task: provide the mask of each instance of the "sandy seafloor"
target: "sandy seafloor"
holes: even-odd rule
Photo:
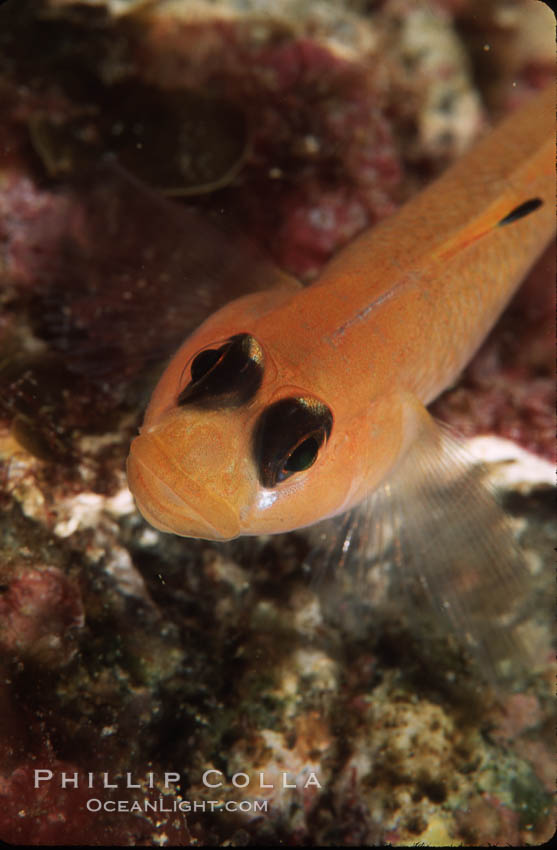
[[[532,573],[525,628],[539,649],[537,663],[497,691],[484,680],[452,634],[416,621],[394,584],[381,603],[361,597],[350,582],[313,582],[304,565],[312,542],[305,532],[219,545],[160,534],[141,520],[125,483],[125,457],[162,364],[202,317],[244,289],[265,286],[246,271],[255,254],[202,222],[220,210],[280,265],[308,282],[354,234],[389,214],[463,152],[494,120],[528,98],[554,75],[554,19],[542,2],[450,0],[156,2],[131,0],[7,0],[0,9],[0,839],[35,844],[251,845],[537,845],[554,834],[554,674],[549,639],[555,535],[553,480],[553,253],[546,253],[459,382],[437,401],[433,411],[471,439],[469,450],[485,459]],[[138,182],[130,183],[102,159],[109,151]],[[186,204],[200,210],[199,219],[183,212]]]

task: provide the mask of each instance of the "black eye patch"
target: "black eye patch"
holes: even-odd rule
[[[204,349],[193,358],[190,368],[190,381],[180,393],[177,400],[177,406],[194,405],[207,408],[239,407],[255,396],[262,382],[264,361],[262,348],[254,337],[248,334],[239,334],[232,337],[219,347]]]
[[[296,473],[311,467],[315,461],[323,444],[330,435],[334,418],[329,408],[317,399],[292,397],[279,400],[270,406],[260,415],[254,431],[253,450],[260,480],[264,487],[272,487]]]

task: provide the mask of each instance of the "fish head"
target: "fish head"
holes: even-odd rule
[[[367,455],[362,455],[362,423],[357,419],[335,423],[335,404],[316,391],[310,381],[293,383],[292,372],[272,347],[246,331],[216,338],[211,329],[187,341],[169,366],[156,389],[139,435],[133,440],[128,461],[128,481],[140,512],[155,528],[180,535],[223,541],[241,535],[279,533],[303,527],[349,508],[367,476]]]
[[[352,403],[363,393],[347,392],[343,370],[334,379],[332,365],[309,357],[303,341],[296,349],[296,336],[276,330],[276,323],[264,318],[292,293],[280,290],[254,294],[230,303],[212,316],[189,337],[171,361],[153,393],[139,436],[133,440],[127,464],[129,485],[141,513],[155,528],[180,535],[223,541],[242,535],[280,533],[307,526],[352,507],[377,483],[391,463],[399,444],[391,404]]]

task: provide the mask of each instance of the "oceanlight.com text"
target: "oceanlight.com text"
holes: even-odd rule
[[[268,809],[268,800],[221,801],[209,800],[202,800],[194,801],[170,799],[159,796],[158,800],[131,801],[126,799],[120,800],[109,800],[103,801],[97,798],[91,798],[87,800],[86,807],[90,812],[116,812],[120,813],[139,812],[145,813],[150,812],[164,812],[168,813],[177,812],[216,812],[220,811],[250,813],[266,813]]]

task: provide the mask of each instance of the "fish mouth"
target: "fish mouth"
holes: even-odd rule
[[[229,504],[187,475],[166,455],[158,439],[154,435],[146,434],[135,438],[132,442],[127,463],[128,484],[141,514],[151,525],[159,530],[181,536],[218,541],[227,541],[240,535],[239,517]]]

